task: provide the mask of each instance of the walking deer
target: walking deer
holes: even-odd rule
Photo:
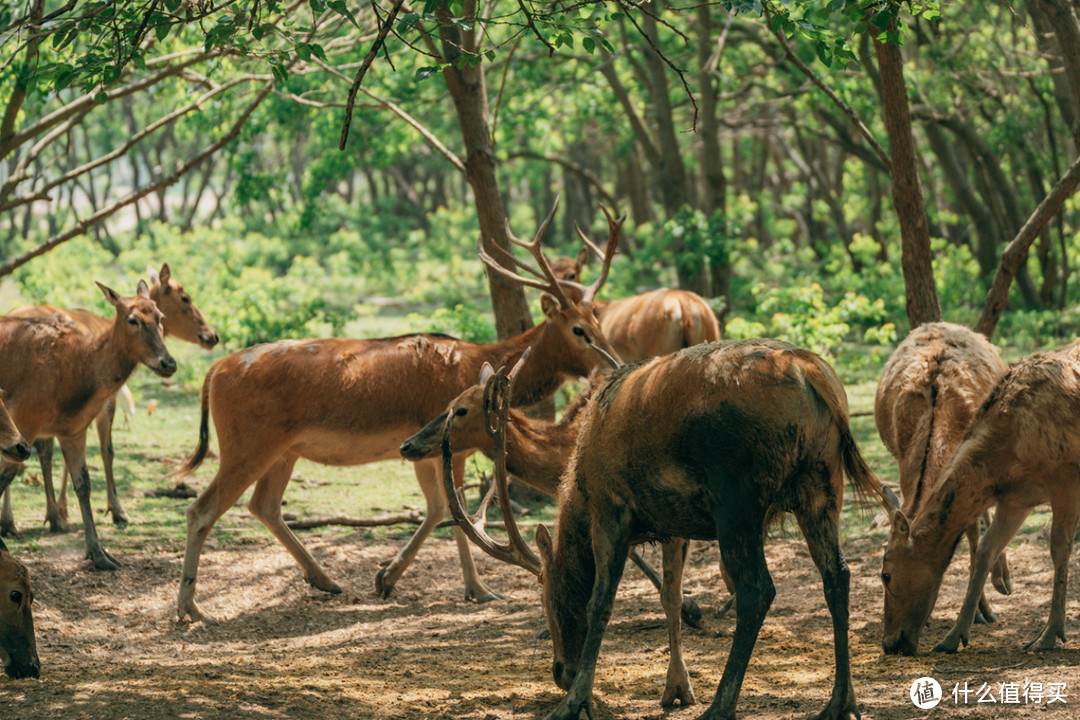
[[[147,267],[150,279],[149,296],[164,316],[161,323],[164,336],[170,336],[211,349],[219,342],[219,335],[205,320],[182,285],[172,276],[169,265],[164,263],[160,273],[151,267]],[[119,500],[115,484],[113,464],[115,455],[112,440],[112,429],[116,407],[116,396],[109,399],[95,420],[106,483],[108,510],[115,524],[124,524],[130,521]],[[52,533],[67,532],[67,477],[72,475],[67,467],[60,483],[59,498],[54,493],[52,477],[53,438],[46,437],[35,440],[35,448],[38,452],[46,494],[46,520]],[[102,332],[113,322],[109,319],[83,309],[64,310],[50,305],[28,305],[19,307],[8,313],[9,317],[34,318],[43,319],[62,314],[89,333]],[[16,531],[11,511],[9,490],[4,493],[3,509],[0,513],[0,534],[12,534]]]
[[[511,408],[504,422],[508,450],[506,464],[508,471],[525,484],[552,497],[556,496],[560,479],[574,450],[587,402],[593,386],[577,396],[557,423],[531,417]],[[400,453],[406,459],[415,461],[438,457],[447,416],[454,416],[450,442],[456,453],[467,455],[478,450],[491,459],[496,453],[492,420],[492,396],[488,383],[496,374],[489,363],[482,366],[477,385],[466,390],[451,402],[444,412],[402,443]],[[702,614],[696,602],[688,596],[683,599],[682,616],[685,623],[699,628]],[[660,591],[661,577],[635,548],[630,557]],[[592,384],[599,383],[598,378],[592,378]]]
[[[1049,502],[1052,511],[1051,546],[1054,579],[1048,620],[1040,636],[1025,647],[1029,650],[1051,650],[1064,635],[1068,561],[1080,514],[1080,363],[1080,341],[1053,352],[1036,354],[1014,365],[996,384],[918,514],[910,518],[898,506],[893,509],[891,534],[883,557],[881,578],[884,586],[884,651],[910,655],[917,653],[919,633],[933,609],[943,577],[961,534],[985,510],[995,505],[995,517],[979,544],[960,616],[935,651],[953,652],[967,643],[981,592],[992,562],[1011,539],[1035,506]]]
[[[595,310],[603,332],[624,362],[633,362],[649,357],[672,353],[689,346],[720,340],[721,331],[718,319],[706,301],[698,294],[687,290],[663,288],[607,302],[595,302]],[[577,233],[585,246],[575,258],[559,258],[552,264],[556,274],[561,280],[577,282],[591,251],[601,257],[599,248],[576,226]],[[608,210],[601,205],[610,226],[613,221]]]
[[[616,363],[593,314],[591,300],[605,279],[618,238],[618,227],[611,230],[602,276],[584,291],[582,302],[573,303],[553,275],[540,243],[555,213],[554,207],[531,241],[511,240],[528,249],[540,267],[527,270],[544,281],[518,275],[481,251],[481,256],[493,269],[521,283],[549,291],[540,299],[546,321],[520,335],[494,344],[475,344],[432,333],[366,340],[329,339],[280,342],[257,346],[228,356],[211,366],[203,386],[199,445],[179,474],[190,473],[202,462],[208,447],[208,414],[212,412],[219,445],[220,465],[216,476],[188,510],[188,535],[178,601],[178,617],[212,621],[195,602],[196,573],[203,543],[216,520],[237,501],[247,487],[256,485],[248,507],[289,551],[304,571],[305,581],[320,590],[337,594],[340,590],[289,529],[281,517],[281,500],[295,462],[301,457],[328,465],[351,466],[399,457],[398,446],[474,382],[483,363],[512,363],[531,345],[532,352],[520,378],[522,404],[533,404],[554,392],[565,378],[585,375],[602,362]],[[445,511],[446,501],[440,481],[438,460],[415,462],[414,469],[427,504],[426,517],[408,544],[376,575],[376,593],[387,597]],[[478,578],[465,536],[455,531],[468,599],[484,602],[499,597]],[[455,458],[453,480],[461,483],[465,457]]]
[[[29,581],[29,575],[25,566],[5,550],[0,550],[0,660],[8,677],[15,679],[30,677],[37,678],[40,673],[40,662],[37,652],[31,606],[34,598]]]
[[[541,561],[508,522],[509,543],[498,544],[485,533],[481,521],[467,517],[454,497],[451,511],[469,536],[495,557],[524,566],[541,577],[543,602],[554,646],[553,676],[568,694],[548,717],[557,719],[576,718],[589,704],[600,645],[629,548],[637,541],[662,542],[664,562],[664,607],[668,623],[670,654],[662,706],[696,701],[682,655],[679,608],[687,539],[717,540],[738,592],[739,612],[729,657],[716,695],[704,718],[732,718],[755,640],[775,592],[763,551],[765,525],[785,511],[795,514],[822,578],[832,620],[836,673],[831,698],[820,718],[858,717],[848,653],[848,569],[839,548],[838,529],[845,471],[860,492],[883,493],[859,452],[849,429],[846,394],[831,368],[818,356],[778,341],[758,340],[698,346],[617,370],[589,404],[573,457],[559,488],[559,511],[554,537],[541,525],[536,534]],[[500,502],[505,496],[505,474],[496,461]],[[444,441],[444,461],[449,458],[450,415]],[[505,518],[512,515],[508,503],[500,504]]]
[[[117,312],[110,326],[93,331],[81,327],[64,314],[45,319],[1,317],[0,322],[0,386],[7,390],[6,404],[19,431],[31,442],[39,437],[57,437],[73,478],[82,516],[87,553],[96,569],[118,569],[117,563],[99,544],[90,501],[90,486],[85,457],[86,431],[109,399],[113,398],[140,362],[159,375],[169,378],[178,366],[165,347],[161,326],[161,312],[152,301],[145,281],[140,280],[136,297],[123,298],[112,289],[97,284]],[[0,466],[0,492],[8,487],[21,464],[4,458]]]
[[[882,441],[898,463],[903,513],[910,518],[918,515],[931,489],[938,484],[943,469],[953,455],[977,411],[1006,369],[997,349],[982,335],[960,325],[942,322],[925,324],[913,330],[897,348],[886,364],[878,384],[873,415]],[[1010,594],[1011,586],[1006,558],[1003,553],[994,563],[993,585],[1003,594]],[[965,530],[973,565],[979,541],[979,519]],[[984,622],[996,622],[996,617],[983,592],[979,600],[979,613]],[[990,519],[986,512],[984,521],[989,525]]]

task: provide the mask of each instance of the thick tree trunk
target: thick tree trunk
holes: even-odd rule
[[[466,178],[473,192],[483,244],[489,248],[493,245],[509,250],[509,243],[506,232],[506,215],[496,173],[496,163],[490,129],[483,63],[454,62],[465,53],[476,50],[475,30],[463,32],[460,26],[450,22],[451,13],[445,1],[437,7],[444,59],[448,65],[443,71],[443,76],[454,103],[465,146]],[[519,334],[533,325],[522,286],[488,270],[488,278],[498,337],[505,338]],[[462,14],[464,18],[474,18],[476,7],[474,0],[467,0]]]
[[[917,168],[916,155],[912,134],[908,96],[903,73],[903,61],[900,47],[892,42],[881,43],[874,39],[879,68],[884,119],[888,135],[892,162],[892,182],[894,206],[897,212],[901,233],[902,263],[905,288],[907,314],[911,327],[942,320],[942,312],[934,280],[931,258],[929,231]]]

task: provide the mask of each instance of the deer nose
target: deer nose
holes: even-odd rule
[[[219,336],[217,332],[212,330],[205,333],[200,334],[199,337],[200,344],[206,349],[212,349],[219,341]]]
[[[31,453],[31,448],[29,444],[24,441],[21,441],[15,445],[15,455],[21,460],[25,460],[29,458]]]
[[[163,377],[168,377],[175,373],[177,369],[177,363],[171,356],[167,356],[160,361],[159,366],[159,372]]]

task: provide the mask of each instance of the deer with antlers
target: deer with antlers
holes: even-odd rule
[[[117,312],[110,326],[90,332],[63,314],[45,319],[0,317],[0,356],[6,359],[0,366],[0,384],[7,392],[6,403],[17,428],[29,441],[41,437],[58,437],[67,467],[71,469],[82,516],[87,555],[96,569],[113,570],[120,566],[100,545],[90,502],[90,481],[85,459],[86,431],[109,399],[113,398],[140,362],[162,377],[170,377],[178,367],[165,346],[161,326],[162,313],[150,298],[147,284],[140,279],[136,297],[125,298],[98,282],[98,286]],[[5,458],[0,463],[0,490],[6,490],[21,464]]]
[[[688,539],[717,540],[739,596],[739,612],[731,650],[716,696],[704,717],[734,718],[736,702],[758,633],[775,592],[763,552],[764,528],[784,511],[795,514],[823,580],[826,600],[833,620],[836,674],[830,700],[820,718],[858,717],[848,655],[848,569],[839,548],[838,526],[845,471],[860,492],[884,493],[857,449],[849,428],[846,395],[834,372],[820,357],[778,341],[756,340],[698,346],[617,370],[589,403],[574,455],[559,488],[559,512],[554,538],[542,525],[536,530],[540,560],[518,533],[506,493],[505,415],[510,402],[501,400],[496,441],[496,488],[510,539],[502,544],[486,535],[482,515],[492,498],[489,493],[476,516],[469,516],[451,492],[451,511],[468,536],[493,556],[527,568],[541,577],[543,602],[555,650],[553,673],[556,683],[569,693],[548,718],[573,719],[589,704],[600,645],[629,548],[638,541],[662,542],[664,565],[663,602],[668,624],[670,655],[662,706],[696,701],[682,655],[680,625],[681,581]],[[443,462],[450,462],[451,413],[444,431]]]
[[[285,524],[281,514],[281,500],[294,464],[300,456],[324,464],[349,466],[396,458],[400,444],[473,383],[484,361],[501,364],[517,360],[528,346],[533,351],[520,376],[520,402],[531,405],[554,392],[565,378],[586,375],[600,363],[617,364],[593,314],[591,301],[607,277],[606,268],[575,304],[567,296],[542,253],[541,240],[556,211],[554,206],[530,243],[511,236],[512,241],[530,251],[539,270],[513,259],[513,264],[526,268],[533,277],[519,275],[481,250],[481,257],[492,269],[523,284],[546,290],[540,301],[546,321],[518,336],[492,344],[473,344],[435,333],[366,340],[330,339],[277,342],[250,348],[221,359],[210,368],[203,386],[199,445],[179,474],[188,474],[202,462],[208,448],[208,414],[213,414],[221,463],[214,479],[188,510],[188,535],[178,601],[178,617],[212,621],[195,602],[196,573],[202,546],[215,521],[254,483],[249,509],[286,547],[303,570],[306,581],[317,589],[337,594],[340,590]],[[376,592],[388,596],[433,528],[442,520],[446,504],[437,459],[414,463],[415,472],[427,504],[426,517],[408,544],[376,575]],[[456,532],[468,600],[488,601],[499,597],[478,578],[465,536]],[[610,233],[604,267],[609,267],[618,239],[618,227]],[[452,481],[462,483],[465,456],[455,459]]]
[[[940,322],[924,324],[912,331],[889,358],[879,380],[874,405],[875,422],[882,442],[898,463],[903,513],[909,517],[916,516],[963,437],[975,414],[1006,369],[997,348],[982,335],[960,325]],[[1005,596],[1012,591],[1006,556],[1002,554],[994,563],[993,584]],[[965,532],[973,565],[979,541],[979,523],[975,522]],[[979,602],[979,618],[985,622],[996,622],[996,616],[983,592]],[[986,512],[984,519],[988,526],[990,519]]]
[[[707,302],[698,294],[687,290],[663,288],[607,302],[594,302],[595,310],[603,332],[624,362],[633,362],[649,357],[668,354],[693,345],[720,340],[721,332],[719,321]],[[600,248],[575,224],[575,229],[584,246],[575,258],[558,258],[552,265],[556,275],[562,280],[577,282],[591,252],[602,258]],[[609,225],[614,221],[606,207],[601,206]]]
[[[150,278],[149,297],[163,314],[161,326],[163,334],[210,349],[218,343],[219,335],[205,320],[182,285],[172,276],[168,263],[164,263],[160,272],[151,267],[147,268]],[[121,505],[115,484],[113,464],[115,455],[112,440],[112,429],[116,408],[116,396],[107,401],[95,420],[106,484],[108,510],[115,524],[126,524],[131,520]],[[67,532],[67,481],[61,482],[59,497],[55,495],[52,477],[53,437],[43,437],[36,440],[34,445],[39,457],[46,494],[46,520],[52,533]],[[63,321],[73,323],[88,333],[101,333],[113,323],[110,319],[82,309],[63,310],[52,305],[25,305],[8,312],[8,317],[46,319],[56,316],[62,317]],[[0,534],[14,534],[15,528],[8,489],[4,494],[3,508],[0,512]],[[72,476],[69,468],[65,468],[64,478]]]
[[[1080,516],[1080,350],[1080,340],[1057,351],[1032,355],[1015,365],[997,382],[971,423],[964,438],[918,512],[911,518],[896,504],[892,511],[892,531],[883,557],[881,577],[884,587],[884,651],[910,655],[917,653],[920,632],[932,612],[944,574],[961,535],[988,507],[995,506],[994,518],[978,546],[961,612],[953,627],[934,651],[954,652],[967,642],[990,566],[1036,505],[1050,503],[1052,514],[1050,549],[1054,572],[1049,617],[1041,635],[1025,647],[1029,650],[1049,650],[1066,637],[1064,631],[1069,556]]]

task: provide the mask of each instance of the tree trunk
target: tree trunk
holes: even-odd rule
[[[474,29],[464,32],[460,26],[450,22],[451,13],[445,0],[437,6],[444,61],[449,64],[443,69],[443,76],[454,103],[465,146],[466,178],[473,192],[482,239],[487,248],[496,245],[509,251],[509,243],[506,232],[506,215],[496,173],[496,164],[490,128],[483,63],[463,62],[463,54],[476,51],[477,39]],[[520,334],[533,325],[523,288],[489,269],[487,273],[498,335],[500,339]],[[461,17],[473,21],[470,27],[475,28],[476,0],[466,0]]]
[[[907,315],[912,328],[927,322],[941,321],[942,312],[934,280],[931,256],[929,231],[917,168],[916,154],[912,134],[908,96],[903,73],[903,61],[900,46],[893,42],[879,42],[875,38],[874,42],[879,68],[884,119],[888,135],[892,162],[892,182],[894,206],[897,213],[901,232],[902,266],[904,277]],[[891,29],[895,31],[895,18]]]

